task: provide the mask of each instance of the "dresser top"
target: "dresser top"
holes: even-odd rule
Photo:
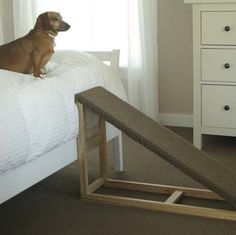
[[[236,3],[236,0],[184,0],[184,3]]]

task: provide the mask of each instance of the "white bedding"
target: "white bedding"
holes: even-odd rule
[[[114,71],[94,57],[86,53],[70,51],[58,51],[53,57],[46,67],[46,72],[45,79],[36,79],[32,76],[1,70],[0,71],[0,174],[8,171],[26,162],[31,160],[77,136],[78,132],[78,114],[77,109],[74,103],[74,94],[95,86],[102,86],[109,90],[120,97],[126,100],[126,95],[124,89],[120,80]]]

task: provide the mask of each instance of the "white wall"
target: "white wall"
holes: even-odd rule
[[[192,108],[193,94],[192,85],[193,81],[192,70],[193,72],[192,63],[192,15],[191,4],[184,4],[182,0],[159,0],[159,53],[159,75],[160,83],[159,87],[160,113],[165,114],[169,114],[192,115]]]

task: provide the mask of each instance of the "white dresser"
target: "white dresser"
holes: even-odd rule
[[[202,138],[204,134],[215,135],[236,136],[236,0],[184,0],[184,3],[193,3],[193,52],[194,70],[193,75],[194,83],[194,102],[193,106],[194,114],[194,145],[201,149],[202,147]]]

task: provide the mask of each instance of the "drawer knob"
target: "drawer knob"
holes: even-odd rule
[[[231,108],[227,105],[225,105],[224,108],[225,111],[229,111],[230,109]]]
[[[228,69],[230,68],[230,64],[229,63],[225,63],[224,66],[227,70]]]
[[[224,28],[226,32],[229,32],[231,30],[230,26],[225,26],[225,28]]]

